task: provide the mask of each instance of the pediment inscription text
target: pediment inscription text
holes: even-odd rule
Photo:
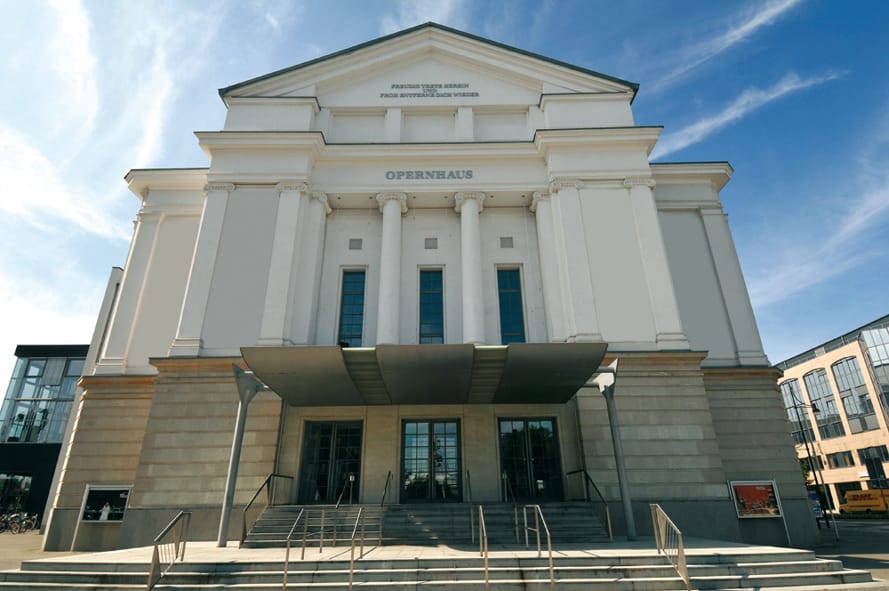
[[[384,92],[380,93],[380,98],[453,98],[480,97],[479,92],[470,90],[470,84],[465,82],[452,82],[450,83],[411,83],[391,84],[389,92]]]

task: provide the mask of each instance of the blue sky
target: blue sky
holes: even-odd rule
[[[9,376],[17,343],[68,343],[89,341],[110,267],[124,265],[138,203],[121,178],[131,168],[207,165],[191,131],[221,129],[225,114],[217,89],[429,20],[640,84],[634,107],[637,124],[665,126],[653,161],[729,160],[736,174],[722,193],[768,355],[774,363],[889,312],[889,1],[766,0],[745,2],[623,1],[520,1],[481,3],[467,0],[405,1],[129,1],[0,0],[6,24],[0,45],[0,214],[0,376]]]

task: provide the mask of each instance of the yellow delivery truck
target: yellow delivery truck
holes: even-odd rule
[[[884,490],[873,490],[847,491],[845,495],[845,502],[840,505],[839,510],[841,514],[860,512],[868,513],[875,512],[883,512],[887,510],[886,498],[889,498],[889,490]]]

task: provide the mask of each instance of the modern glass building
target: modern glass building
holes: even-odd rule
[[[818,491],[824,506],[838,509],[847,491],[874,488],[884,485],[873,472],[880,470],[871,459],[886,473],[885,462],[889,462],[889,365],[889,316],[884,316],[775,365],[783,372],[779,385],[792,429],[798,456],[809,472],[809,487]]]
[[[0,512],[22,511],[43,514],[69,417],[77,394],[77,384],[82,374],[89,345],[19,345],[15,351],[17,359],[0,412]]]

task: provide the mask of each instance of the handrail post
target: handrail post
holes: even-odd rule
[[[319,554],[323,552],[323,544],[325,524],[325,511],[326,510],[322,509],[321,518],[321,523],[319,539]]]
[[[155,538],[153,542],[152,560],[149,569],[147,584],[148,591],[154,587],[175,562],[184,560],[189,528],[191,511],[180,511]],[[164,541],[167,537],[170,541]]]

